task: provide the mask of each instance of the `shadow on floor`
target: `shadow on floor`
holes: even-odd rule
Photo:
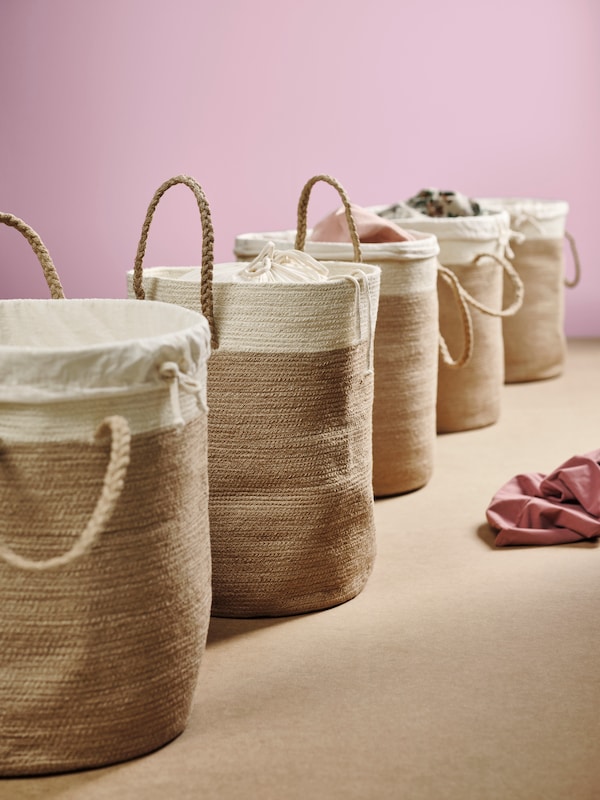
[[[239,618],[211,617],[208,632],[207,647],[218,645],[235,636],[242,636],[294,621],[313,616],[327,610],[326,609],[296,615],[273,617]]]

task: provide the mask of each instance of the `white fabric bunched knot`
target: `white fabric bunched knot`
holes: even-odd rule
[[[180,389],[184,390],[186,393],[195,395],[199,405],[204,412],[207,413],[207,407],[205,399],[203,395],[203,386],[200,382],[181,370],[178,364],[172,361],[167,361],[161,364],[158,371],[161,378],[169,382],[170,400],[173,414],[174,422],[177,427],[183,427],[185,423],[181,410],[180,397]]]
[[[544,234],[544,226],[541,224],[539,219],[533,214],[523,209],[519,209],[512,214],[512,225],[518,229],[520,229],[526,223],[530,224],[539,234]],[[523,234],[521,234],[524,238]]]
[[[235,281],[244,282],[267,283],[306,283],[323,282],[329,279],[329,271],[326,266],[303,251],[295,250],[277,250],[273,242],[268,242],[252,262],[238,272],[234,277]]]
[[[301,249],[278,250],[273,242],[269,240],[252,262],[235,274],[233,280],[241,282],[268,283],[321,283],[345,280],[353,284],[355,291],[355,308],[357,324],[357,339],[361,340],[363,331],[361,307],[361,297],[363,281],[367,296],[367,367],[365,375],[373,374],[372,353],[373,340],[371,299],[367,275],[360,269],[355,269],[348,274],[332,275],[326,264],[317,260]]]
[[[507,231],[502,231],[499,236],[499,243],[503,251],[503,257],[513,260],[514,256],[514,252],[511,246],[511,242],[515,242],[520,245],[525,239],[525,235],[520,231],[511,228]]]

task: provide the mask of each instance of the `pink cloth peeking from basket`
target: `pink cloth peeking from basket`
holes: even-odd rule
[[[377,243],[411,241],[415,239],[412,234],[404,230],[389,220],[381,218],[376,214],[351,203],[352,216],[355,222],[360,242],[365,243]],[[340,207],[339,209],[331,213],[318,222],[314,228],[310,237],[310,241],[329,242],[350,242],[351,240],[344,209]]]
[[[520,474],[508,481],[494,496],[486,512],[488,522],[492,528],[498,531],[496,546],[529,545],[548,545],[578,542],[600,536],[600,449],[581,455],[574,455],[547,476],[540,473]]]

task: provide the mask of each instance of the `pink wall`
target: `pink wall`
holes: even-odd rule
[[[41,234],[57,264],[68,296],[125,296],[125,272],[132,264],[145,208],[161,181],[182,171],[191,174],[203,185],[212,208],[218,261],[230,260],[235,233],[294,226],[297,197],[304,182],[317,171],[336,175],[356,203],[365,205],[404,199],[426,185],[457,189],[472,195],[505,195],[556,198],[570,202],[569,228],[578,241],[584,272],[579,288],[567,292],[566,329],[570,335],[600,335],[600,272],[597,258],[600,102],[600,4],[593,0],[436,0],[432,2],[332,0],[171,0],[167,3],[156,0],[0,0],[0,208],[22,216]],[[191,264],[200,261],[199,227],[192,197],[179,187],[163,200],[151,235],[146,264]],[[47,295],[39,271],[16,232],[0,230],[1,297]],[[324,186],[315,192],[311,221],[338,205],[332,190]]]

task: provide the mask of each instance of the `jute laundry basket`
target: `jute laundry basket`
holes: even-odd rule
[[[244,264],[214,264],[214,316],[218,348],[211,358],[208,377],[210,514],[213,567],[213,615],[239,617],[288,615],[324,608],[346,601],[361,591],[372,569],[376,550],[371,483],[371,434],[373,391],[372,344],[379,294],[380,268],[361,263],[354,264],[329,262],[327,279],[320,282],[260,282],[239,279]],[[159,267],[142,270],[145,243],[142,237],[134,271],[129,273],[130,291],[147,297],[191,306],[197,303],[201,275],[188,268]],[[179,176],[160,187],[147,212],[146,230],[159,199],[170,186],[189,180]],[[298,206],[303,209],[319,176],[306,184]]]
[[[506,257],[513,234],[508,213],[502,209],[485,215],[453,218],[428,216],[417,213],[394,221],[413,230],[434,234],[439,242],[441,264],[454,273],[461,286],[461,293],[472,309],[472,358],[461,370],[452,369],[440,359],[437,396],[437,431],[441,433],[475,429],[496,423],[500,416],[502,387],[504,380],[504,355],[502,331],[502,319],[515,314],[521,306],[523,298],[523,284]],[[440,315],[440,329],[451,349],[459,349],[464,340],[465,330],[463,321],[456,316],[454,290],[446,281],[439,279],[438,284]],[[510,302],[503,308],[505,278],[512,294]]]
[[[436,238],[431,234],[417,232],[413,241],[374,243],[360,243],[362,258],[381,268],[381,286],[374,345],[373,463],[373,490],[375,497],[390,496],[418,489],[428,482],[434,470],[436,429],[436,403],[439,348],[442,360],[451,368],[462,367],[470,358],[470,315],[452,272],[440,266],[436,258],[439,248]],[[459,305],[458,325],[467,332],[467,339],[459,343],[459,355],[453,360],[439,332],[437,282],[438,272]],[[296,242],[297,230],[239,234],[235,240],[235,256],[242,260],[254,259],[269,240],[279,248],[293,248]],[[351,243],[312,241],[305,214],[298,221],[298,229],[307,232],[301,243],[305,251],[320,261],[356,261],[356,246]],[[351,207],[344,192],[345,208]]]
[[[505,381],[509,383],[540,380],[559,376],[563,372],[566,353],[566,344],[564,330],[564,287],[573,288],[579,283],[580,265],[574,238],[565,230],[568,207],[567,202],[524,198],[487,198],[479,201],[483,208],[501,208],[509,212],[511,228],[519,235],[512,245],[514,253],[512,262],[524,285],[525,291],[522,308],[514,316],[503,319],[503,331],[505,362]],[[569,241],[575,267],[574,279],[569,280],[565,278],[564,247],[565,238]]]
[[[119,762],[152,751],[181,733],[189,717],[208,625],[211,601],[205,396],[209,333],[207,321],[197,313],[165,304],[141,304],[131,300],[52,300],[0,300],[0,693],[0,774],[6,776],[60,772]],[[48,253],[37,235],[17,217],[2,213],[0,221],[22,232],[37,254],[54,298],[62,298],[62,287]]]

